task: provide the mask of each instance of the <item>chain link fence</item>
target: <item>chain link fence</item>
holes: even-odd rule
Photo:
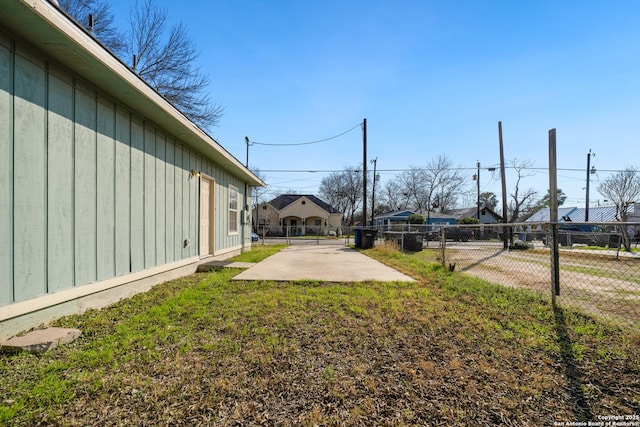
[[[407,250],[438,250],[438,259],[448,268],[504,286],[525,289],[549,296],[557,305],[578,307],[582,310],[617,323],[621,322],[637,327],[640,323],[640,249],[638,245],[640,234],[640,223],[625,223],[624,228],[618,223],[547,223],[495,224],[471,225],[405,225],[377,230],[380,238],[394,241]],[[400,235],[404,241],[414,235],[421,237],[421,247],[408,248],[397,240]]]
[[[303,226],[273,226],[269,228],[261,228],[256,234],[258,242],[262,242],[294,244],[349,244],[353,239],[353,227]]]

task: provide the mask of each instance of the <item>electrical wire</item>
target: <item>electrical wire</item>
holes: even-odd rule
[[[363,124],[362,122],[349,129],[337,135],[327,138],[320,140],[313,141],[300,143],[264,143],[255,141],[251,141],[250,144],[252,145],[275,146],[295,146],[308,145],[315,144],[328,141],[342,136],[350,132]]]
[[[279,172],[286,173],[324,173],[343,172],[345,169],[319,169],[313,170],[291,169],[260,169],[261,172],[266,172],[275,173]],[[414,171],[432,171],[435,169],[425,168],[406,168],[402,169],[377,169],[377,173],[386,173]],[[467,171],[474,171],[478,169],[475,167],[455,167],[447,169],[451,170]],[[585,169],[563,168],[557,168],[558,171],[577,172],[585,172]],[[548,168],[534,167],[522,168],[523,171],[529,170],[534,171],[548,171]],[[622,172],[622,170],[597,170],[603,173],[607,172],[609,173]],[[514,166],[505,166],[505,169],[516,169]],[[352,172],[360,172],[363,170],[356,169]]]

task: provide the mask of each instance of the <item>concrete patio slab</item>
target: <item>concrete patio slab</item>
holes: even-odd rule
[[[332,282],[359,282],[372,280],[386,282],[414,282],[415,279],[345,246],[331,245],[297,245],[288,247],[258,263],[234,277],[234,280],[268,280],[281,281],[314,280]]]

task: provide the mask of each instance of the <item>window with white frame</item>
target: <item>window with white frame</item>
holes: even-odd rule
[[[238,224],[239,220],[238,209],[238,190],[236,187],[229,185],[229,205],[228,230],[230,234],[237,233],[238,231]]]

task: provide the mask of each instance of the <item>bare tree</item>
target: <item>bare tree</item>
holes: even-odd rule
[[[632,167],[628,167],[624,170],[616,173],[608,178],[598,186],[598,192],[616,205],[616,219],[621,222],[627,222],[630,207],[640,199],[640,175],[638,169]],[[628,228],[623,226],[621,228],[623,244],[626,251],[631,251],[631,243]]]
[[[429,204],[429,211],[438,208],[442,211],[455,207],[459,195],[461,194],[464,182],[464,178],[460,172],[454,168],[450,160],[447,156],[440,156],[428,162],[425,177],[425,185],[427,189],[427,196]]]
[[[406,199],[407,205],[418,212],[423,212],[428,208],[429,192],[429,187],[426,186],[426,169],[415,166],[409,166],[411,167],[398,176],[398,184],[401,189],[401,193]]]
[[[343,222],[349,225],[353,225],[355,220],[356,212],[360,207],[362,196],[363,181],[362,170],[356,167],[348,166],[341,172],[334,172],[322,179],[319,191],[322,198],[331,205],[343,212]]]
[[[123,34],[118,30],[114,23],[114,17],[112,13],[108,2],[100,0],[59,0],[59,6],[78,22],[82,26],[93,33],[98,40],[115,54],[121,56],[124,52],[126,47]],[[90,14],[93,19],[93,27],[90,26]]]
[[[509,220],[508,222],[514,223],[519,221],[522,212],[527,210],[532,203],[534,198],[537,194],[537,191],[531,188],[525,190],[521,189],[522,179],[535,175],[529,171],[534,163],[529,160],[522,160],[512,159],[509,163],[516,173],[516,183],[513,191],[510,195],[511,199],[508,206]]]
[[[267,188],[256,186],[252,188],[252,193],[253,197],[257,199],[262,200],[267,192]],[[260,170],[260,168],[251,165],[250,169],[252,173],[256,176],[262,181],[266,183],[266,177],[265,173]]]
[[[402,186],[397,179],[393,179],[386,182],[383,187],[380,195],[381,203],[387,207],[391,211],[406,209],[408,205],[407,197],[403,193]]]
[[[425,167],[412,166],[397,177],[397,185],[405,199],[405,205],[419,212],[432,211],[436,209],[445,210],[454,206],[462,190],[464,178],[453,166],[450,160],[445,156],[440,156],[429,161]]]
[[[199,55],[195,45],[183,24],[174,25],[167,30],[167,11],[154,4],[152,0],[143,0],[143,3],[137,3],[130,16],[130,33],[128,48],[132,68],[145,80],[193,121],[205,129],[218,124],[224,110],[220,105],[213,103],[205,91],[209,83],[208,78],[201,73],[196,63]]]
[[[128,64],[135,72],[192,121],[202,128],[207,130],[218,124],[224,110],[222,106],[213,102],[206,91],[209,83],[208,77],[201,72],[197,64],[199,53],[184,24],[168,26],[167,11],[154,4],[153,0],[140,0],[131,11],[129,33],[125,36],[117,30],[114,24],[109,4],[103,0],[60,0],[60,6],[83,26],[89,28],[89,14],[93,14],[94,20],[93,32],[100,41]]]
[[[256,186],[252,187],[253,207],[252,211],[255,209],[254,223],[253,226],[255,232],[258,232],[260,229],[260,220],[264,221],[267,218],[261,218],[261,213],[259,209],[260,205],[264,198],[267,192],[267,188]],[[250,169],[259,179],[266,183],[266,175],[258,168],[253,165]],[[264,230],[264,226],[262,229]]]

